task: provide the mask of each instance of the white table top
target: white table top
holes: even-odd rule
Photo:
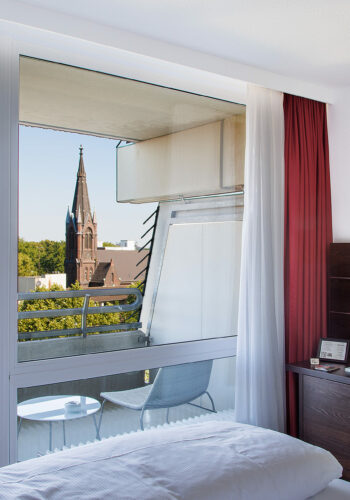
[[[17,409],[17,414],[20,418],[37,421],[65,421],[85,417],[94,414],[99,410],[101,405],[96,399],[89,397],[73,395],[56,395],[52,396],[40,397],[24,401],[18,404]],[[67,411],[65,408],[65,404],[74,401],[80,405],[79,411]]]

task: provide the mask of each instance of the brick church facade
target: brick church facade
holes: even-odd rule
[[[97,248],[97,229],[96,214],[91,212],[83,154],[83,148],[80,146],[80,155],[75,190],[71,213],[68,206],[66,218],[66,244],[65,269],[67,277],[67,288],[78,281],[82,288],[103,286],[108,287],[119,287],[128,286],[135,281],[135,277],[138,273],[137,262],[145,256],[147,249],[140,253],[135,250],[109,250],[105,248]],[[137,278],[141,281],[145,277],[141,275]]]

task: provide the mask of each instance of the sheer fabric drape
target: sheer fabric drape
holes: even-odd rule
[[[247,137],[245,171],[245,202],[243,230],[238,329],[238,343],[236,373],[236,417],[238,421],[252,424],[280,431],[284,431],[284,294],[283,271],[284,211],[284,135],[283,94],[278,92],[249,85],[247,100]]]

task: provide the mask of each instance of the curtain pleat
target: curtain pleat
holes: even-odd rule
[[[327,255],[332,236],[331,201],[326,104],[312,100],[285,94],[284,99],[285,149],[285,241],[284,262],[286,362],[291,363],[306,360],[315,355],[319,339],[327,335]],[[287,426],[290,434],[297,436],[297,416],[296,381],[292,374],[287,375]]]
[[[238,325],[238,339],[236,373],[236,417],[238,421],[276,430],[283,431],[285,418],[284,405],[285,368],[284,337],[283,259],[284,221],[284,159],[283,94],[270,90],[250,85],[247,94],[247,138],[245,168],[245,201],[242,243],[242,253]]]

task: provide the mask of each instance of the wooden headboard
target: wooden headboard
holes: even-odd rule
[[[328,337],[350,339],[350,243],[332,243],[330,246],[330,252],[328,276]]]

